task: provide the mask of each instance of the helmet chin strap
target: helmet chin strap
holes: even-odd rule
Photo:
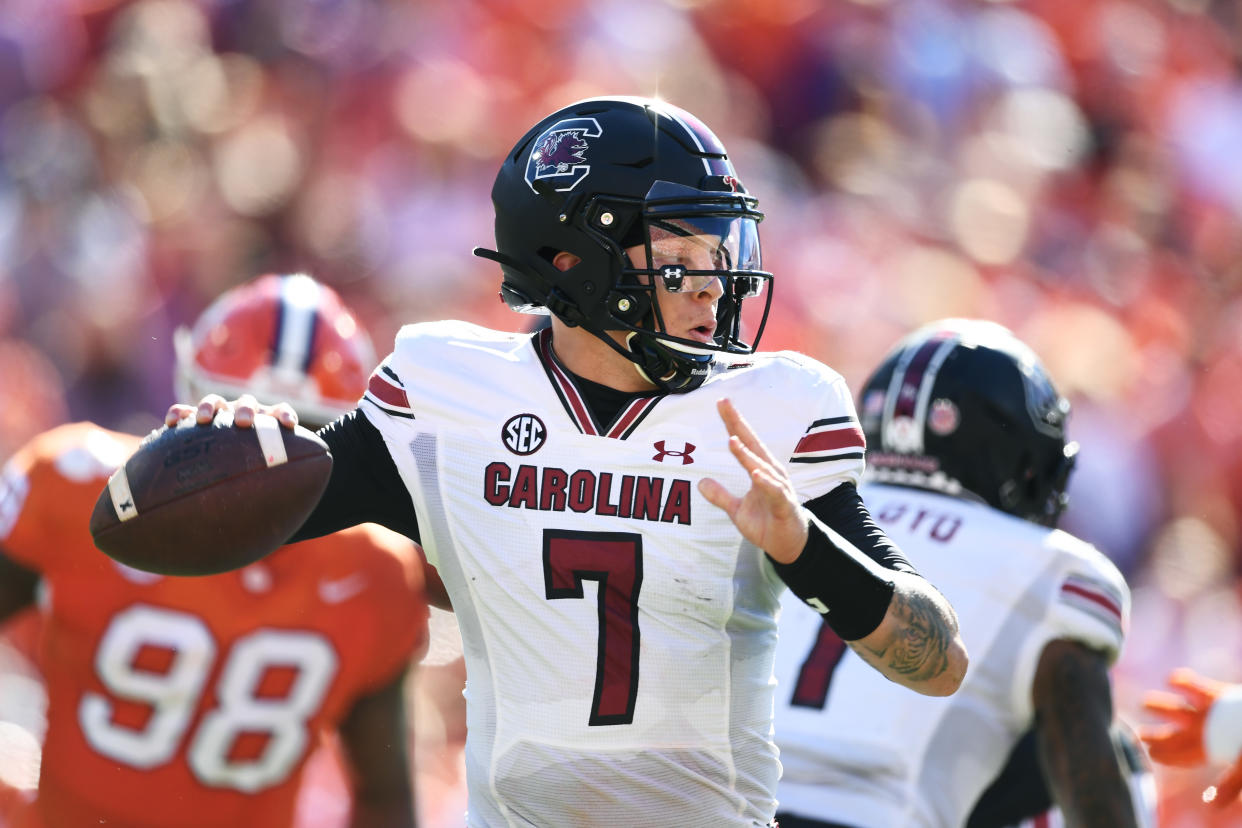
[[[654,385],[663,393],[685,393],[700,387],[708,376],[715,353],[708,350],[697,352],[682,349],[639,330],[629,330],[625,335],[623,345],[609,335],[609,331],[600,328],[584,320],[581,326],[631,362],[642,379]]]
[[[639,332],[632,331],[626,335],[626,343],[629,349],[626,355],[634,364],[639,375],[667,393],[685,393],[698,388],[706,379],[714,357],[713,353],[692,354],[673,347],[653,337],[641,336]]]

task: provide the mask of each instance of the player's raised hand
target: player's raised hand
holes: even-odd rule
[[[246,428],[253,427],[255,414],[270,414],[284,427],[293,428],[298,422],[297,414],[288,403],[279,403],[275,405],[260,405],[254,396],[246,394],[233,401],[229,401],[216,394],[208,394],[195,406],[182,403],[173,404],[166,412],[165,423],[170,429],[187,417],[194,416],[199,425],[211,424],[220,411],[231,411],[235,426]]]
[[[1179,668],[1169,676],[1168,683],[1176,692],[1157,690],[1148,692],[1143,701],[1144,709],[1165,719],[1163,723],[1141,726],[1138,731],[1153,760],[1163,764],[1186,767],[1192,767],[1204,764],[1207,760],[1204,738],[1205,720],[1214,702],[1227,685],[1201,676],[1187,668]]]
[[[752,487],[741,497],[733,495],[719,482],[711,478],[700,481],[699,490],[709,502],[725,511],[743,536],[781,563],[789,563],[798,557],[806,543],[808,532],[808,516],[798,500],[794,487],[784,466],[776,460],[728,398],[717,401],[717,408],[729,434],[729,449],[749,475]]]
[[[1221,758],[1221,754],[1234,760],[1215,783],[1203,792],[1203,802],[1222,808],[1234,803],[1242,791],[1242,756],[1238,756],[1238,744],[1225,745],[1226,737],[1242,732],[1242,723],[1225,719],[1234,719],[1242,709],[1234,705],[1242,690],[1227,683],[1204,677],[1189,668],[1179,668],[1170,675],[1167,683],[1177,692],[1151,691],[1144,697],[1143,708],[1164,718],[1166,722],[1141,727],[1138,732],[1153,760],[1168,765],[1194,767]],[[1215,721],[1208,721],[1222,695],[1231,697],[1227,710],[1217,710]]]

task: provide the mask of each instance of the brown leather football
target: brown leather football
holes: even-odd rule
[[[111,478],[99,496],[89,522],[95,546],[119,562],[135,568],[167,575],[207,575],[236,569],[256,561],[282,545],[303,523],[325,490],[333,462],[325,442],[304,427],[283,428],[272,417],[258,417],[254,428],[236,428],[226,413],[209,425],[195,425],[191,417],[172,430],[166,427],[151,433]]]

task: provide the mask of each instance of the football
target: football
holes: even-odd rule
[[[207,575],[236,569],[254,562],[280,546],[303,523],[325,490],[333,462],[327,446],[317,435],[302,426],[286,429],[270,416],[258,415],[253,428],[234,428],[231,416],[222,412],[211,425],[198,425],[189,417],[175,428],[164,427],[151,433],[109,480],[96,502],[89,525],[96,546],[117,561],[138,569],[168,575]]]

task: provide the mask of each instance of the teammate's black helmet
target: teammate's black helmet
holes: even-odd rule
[[[620,97],[583,100],[549,115],[531,129],[508,154],[492,187],[497,251],[476,248],[475,253],[502,264],[502,296],[512,309],[529,313],[553,313],[569,325],[582,326],[634,362],[642,374],[666,391],[688,391],[703,383],[715,352],[751,353],[759,341],[771,299],[770,274],[761,271],[757,224],[763,217],[735,173],[723,146],[712,132],[690,113],[658,100]],[[714,344],[668,335],[652,294],[658,281],[677,291],[685,278],[709,275],[721,280],[725,292],[718,302]],[[707,235],[716,239],[713,270],[694,270],[679,266],[656,267],[651,256],[651,230],[678,235]],[[751,330],[743,331],[742,300],[764,294],[763,312]],[[552,261],[560,250],[572,253],[582,261],[563,272]],[[624,248],[645,244],[647,261],[631,262]],[[606,335],[607,331],[628,331],[627,348]]]
[[[927,325],[899,342],[864,385],[860,403],[861,420],[867,443],[867,466],[873,480],[932,489],[956,495],[971,493],[997,509],[1045,525],[1054,526],[1067,501],[1065,491],[1079,446],[1065,438],[1070,403],[1056,391],[1035,353],[1000,324],[976,320],[949,319]]]

